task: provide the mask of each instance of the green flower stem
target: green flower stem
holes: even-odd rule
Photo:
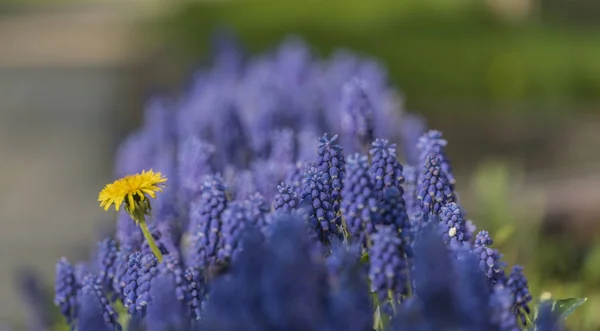
[[[152,251],[158,260],[159,263],[161,263],[163,259],[163,258],[162,254],[149,230],[145,220],[138,220],[138,223],[146,240],[150,247]]]

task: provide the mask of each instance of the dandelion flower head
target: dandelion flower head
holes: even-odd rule
[[[154,172],[151,168],[148,172],[144,170],[140,173],[123,177],[105,186],[103,190],[99,193],[98,201],[100,202],[100,206],[107,210],[114,204],[117,212],[124,201],[126,204],[126,208],[129,212],[133,212],[137,208],[145,206],[149,206],[146,195],[156,199],[156,192],[161,191],[167,180],[160,172]]]

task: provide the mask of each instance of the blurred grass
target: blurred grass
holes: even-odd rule
[[[301,35],[316,52],[324,56],[341,47],[364,52],[382,62],[389,70],[391,81],[406,94],[409,108],[445,111],[443,105],[449,103],[465,106],[465,111],[493,111],[494,107],[480,107],[489,104],[507,105],[501,109],[572,112],[589,108],[581,106],[596,103],[600,92],[600,28],[576,26],[552,19],[531,19],[511,25],[493,15],[481,1],[469,0],[444,1],[440,0],[370,1],[345,0],[315,1],[231,1],[187,2],[157,25],[143,27],[147,37],[167,40],[190,64],[201,55],[206,55],[210,32],[217,26],[232,27],[252,52],[272,47],[291,34]]]
[[[543,194],[538,197],[539,205],[527,207],[526,211],[513,209],[514,203],[511,199],[512,193],[520,190],[522,186],[522,174],[517,167],[498,160],[490,160],[481,164],[470,180],[474,196],[467,204],[467,217],[472,218],[478,228],[488,230],[494,239],[492,247],[500,250],[509,266],[520,264],[524,266],[534,300],[536,300],[545,292],[551,293],[553,299],[561,299],[575,297],[588,297],[588,301],[566,320],[571,330],[600,330],[600,317],[597,313],[600,309],[600,243],[596,243],[589,247],[581,247],[574,236],[568,234],[554,235],[545,232],[542,225],[544,206]]]

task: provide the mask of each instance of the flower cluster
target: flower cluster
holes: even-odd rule
[[[403,113],[396,94],[387,82],[385,72],[379,64],[341,51],[326,61],[315,60],[301,40],[288,39],[274,53],[246,62],[229,43],[220,44],[213,67],[198,73],[181,100],[175,103],[151,102],[144,125],[124,142],[117,156],[117,176],[153,168],[169,178],[163,193],[158,193],[152,209],[145,193],[154,197],[155,189],[138,185],[133,193],[115,190],[103,200],[103,205],[126,203],[127,209],[142,208],[150,227],[144,241],[132,215],[120,213],[116,235],[100,242],[97,256],[80,281],[73,266],[64,258],[57,263],[55,301],[69,324],[83,331],[119,330],[126,327],[144,330],[208,330],[212,331],[263,330],[334,330],[355,331],[380,330],[517,330],[529,323],[531,297],[522,267],[515,266],[507,278],[501,254],[494,248],[488,232],[473,234],[454,192],[455,182],[439,131],[426,132],[423,119]],[[149,249],[148,240],[156,242],[165,258],[161,259]],[[546,316],[544,330],[553,330],[559,321]],[[127,313],[117,320],[114,306],[125,305]],[[396,150],[396,142],[403,146],[403,154]],[[162,177],[156,177],[157,184],[166,184]]]

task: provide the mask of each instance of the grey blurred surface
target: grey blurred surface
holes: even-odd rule
[[[101,15],[75,13],[67,15],[35,13],[0,17],[0,132],[0,264],[0,321],[17,323],[23,319],[22,304],[15,290],[15,270],[21,266],[34,266],[47,283],[52,285],[54,265],[58,257],[64,255],[74,261],[85,258],[98,229],[109,225],[113,216],[101,210],[96,201],[98,192],[112,176],[112,153],[119,134],[127,124],[125,95],[129,86],[125,68],[126,59],[122,49],[123,37],[114,15],[105,12]]]

